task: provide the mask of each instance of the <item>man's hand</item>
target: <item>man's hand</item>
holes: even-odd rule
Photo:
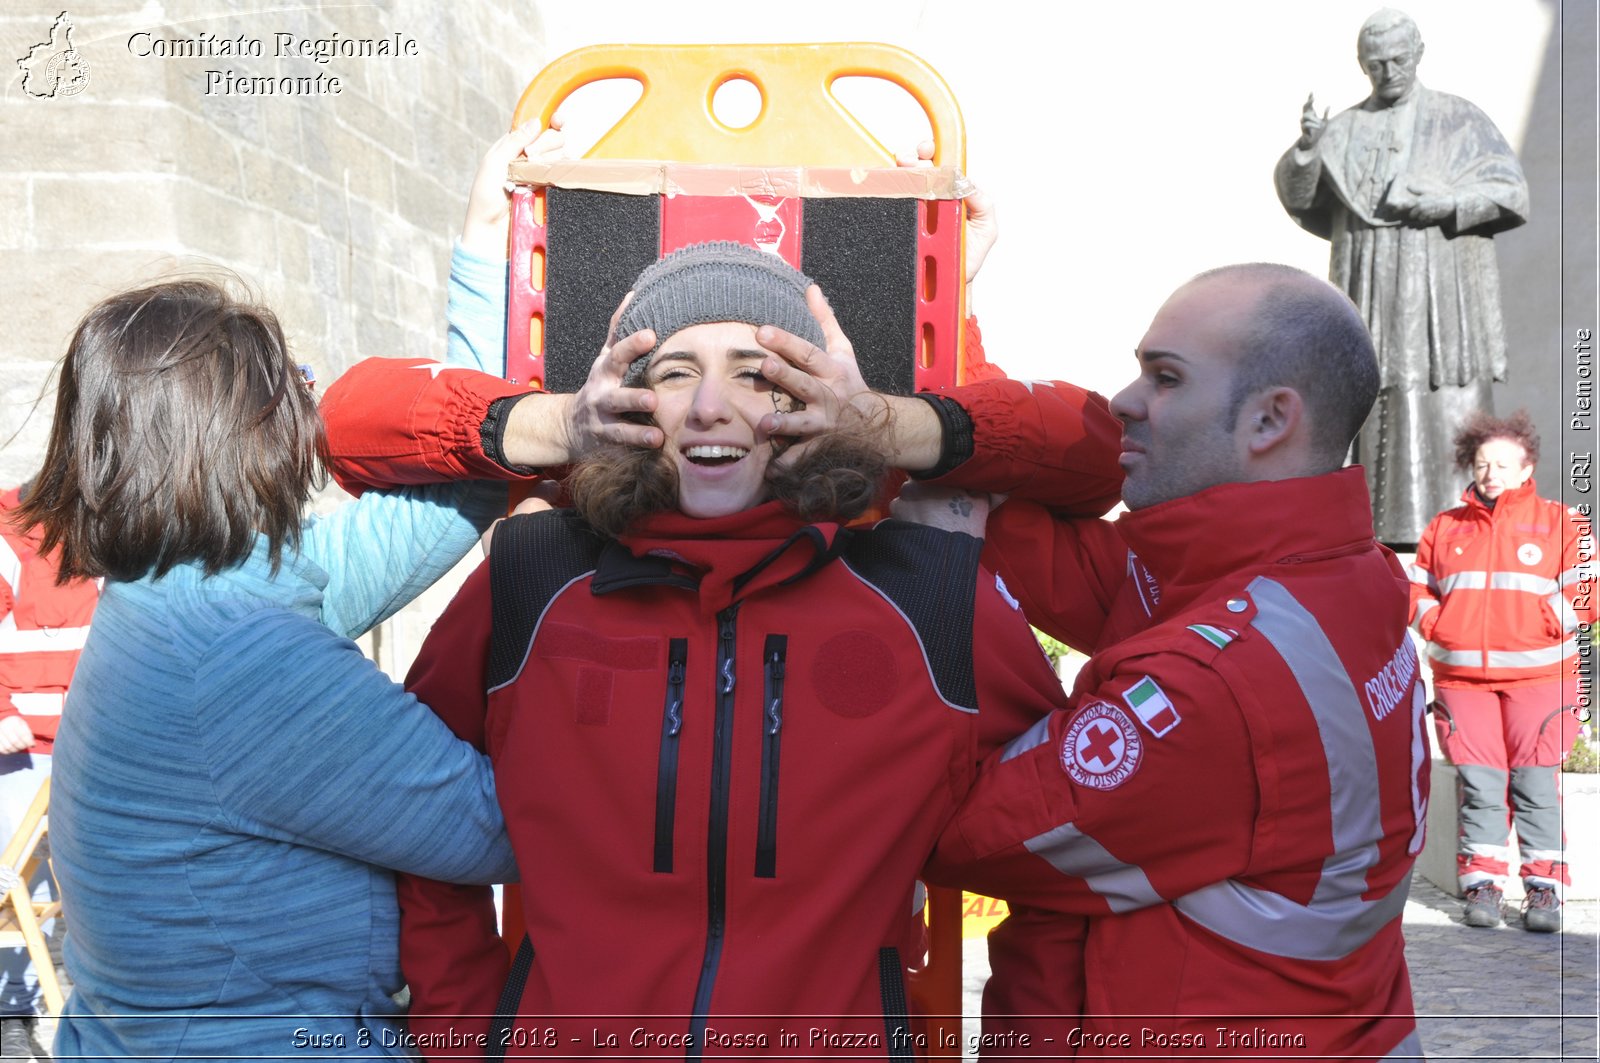
[[[637,418],[629,419],[626,415],[648,415],[654,411],[657,401],[654,392],[646,388],[624,386],[623,381],[629,367],[635,360],[649,353],[656,343],[654,332],[648,329],[636,332],[619,342],[615,341],[616,327],[633,294],[630,290],[611,316],[606,344],[592,365],[585,383],[574,395],[568,411],[566,440],[570,459],[575,460],[602,443],[647,448],[658,448],[664,443],[664,433],[652,425],[640,424]]]
[[[850,340],[845,336],[821,290],[814,284],[807,292],[808,305],[822,328],[827,347],[826,351],[773,326],[761,326],[756,333],[758,344],[779,357],[763,360],[762,372],[774,385],[807,403],[806,410],[773,414],[762,419],[761,426],[768,434],[808,439],[838,426],[842,417],[863,416],[873,426],[872,438],[893,467],[916,473],[937,466],[944,444],[939,420],[926,403],[913,397],[886,395],[870,390],[861,374]],[[804,442],[787,450],[776,461],[781,467],[790,464],[806,452]],[[812,389],[819,386],[832,396],[827,400]]]
[[[531,486],[528,496],[514,506],[508,516],[528,514],[554,509],[560,500],[561,490],[560,484],[551,480],[541,480]],[[500,518],[495,520],[480,538],[481,549],[486,558],[490,556],[493,537],[498,526],[505,518]]]
[[[1329,112],[1326,108],[1322,115],[1318,117],[1314,104],[1314,95],[1309,93],[1300,118],[1301,134],[1296,146],[1302,151],[1308,150],[1316,144],[1326,127]]]
[[[805,408],[787,412],[777,411],[763,418],[760,427],[770,435],[807,439],[836,427],[843,410],[857,402],[869,404],[871,393],[862,377],[851,343],[844,334],[819,287],[813,284],[807,291],[807,305],[821,326],[827,347],[826,351],[799,337],[772,326],[761,326],[757,331],[757,343],[775,355],[764,360],[760,369],[773,386],[799,400]],[[799,448],[791,448],[779,461],[783,465],[794,459]]]
[[[902,489],[899,495],[891,504],[891,515],[896,519],[917,523],[948,531],[965,533],[976,538],[983,538],[988,515],[992,507],[991,496],[985,493],[949,488],[933,487],[910,480]]]
[[[537,121],[529,122],[498,139],[483,156],[470,189],[467,210],[461,233],[461,243],[466,249],[488,258],[503,257],[507,251],[510,199],[507,183],[507,169],[521,154],[531,158],[557,158],[564,152],[565,138],[561,132],[563,121],[560,116],[552,116],[549,128],[545,128]]]
[[[30,726],[22,717],[14,715],[0,718],[0,755],[7,755],[22,752],[30,748],[34,742],[34,737]]]
[[[510,464],[539,468],[572,463],[603,443],[656,449],[662,445],[665,436],[658,427],[640,422],[655,410],[657,399],[650,389],[622,386],[629,365],[655,347],[655,334],[645,329],[614,343],[616,324],[633,293],[629,292],[612,316],[606,342],[579,391],[571,395],[540,393],[528,395],[513,406],[507,419],[501,457]]]
[[[992,198],[974,185],[973,190],[963,198],[967,213],[964,255],[964,267],[965,279],[969,284],[974,280],[998,238],[999,232],[997,212]],[[924,140],[917,144],[914,156],[896,155],[896,165],[903,168],[915,168],[931,166],[936,146],[932,140]]]

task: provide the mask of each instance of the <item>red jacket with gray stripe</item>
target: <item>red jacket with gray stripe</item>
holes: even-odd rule
[[[55,560],[38,552],[37,534],[22,535],[9,521],[20,501],[18,488],[0,495],[0,718],[20,715],[29,725],[34,735],[33,754],[51,754],[67,691],[83,647],[100,592],[97,581],[74,580],[58,585]]]
[[[1492,509],[1469,486],[1461,506],[1439,513],[1423,532],[1411,570],[1412,623],[1427,643],[1431,669],[1437,686],[1505,689],[1527,684],[1546,683],[1573,675],[1578,649],[1576,638],[1579,624],[1594,621],[1594,582],[1581,580],[1579,544],[1591,536],[1589,521],[1559,503],[1537,496],[1533,483],[1503,492]]]
[[[1109,521],[1064,520],[1013,496],[990,518],[987,551],[1035,624],[1095,654],[1077,678],[1071,709],[1057,712],[983,765],[978,783],[941,839],[929,880],[957,882],[1022,906],[1021,920],[992,940],[994,976],[985,1011],[1084,1013],[1083,1020],[987,1017],[985,1031],[1021,1030],[1046,1055],[1075,1045],[1096,1057],[1231,1054],[1260,1058],[1322,1056],[1371,1061],[1415,1046],[1415,1026],[1400,927],[1410,873],[1422,836],[1428,782],[1417,659],[1405,631],[1407,580],[1394,556],[1374,542],[1362,470],[1354,468],[1314,478],[1223,485]],[[1049,502],[1051,432],[1072,422],[1071,410],[1048,385],[999,384],[956,393],[974,419],[977,454],[947,479],[1001,485]],[[1081,972],[1071,967],[1073,933],[1085,935]],[[1002,425],[1004,446],[985,438],[985,425]]]
[[[510,518],[497,532],[491,555],[436,624],[407,683],[459,733],[489,751],[520,872],[532,963],[510,991],[518,1019],[503,1037],[514,1055],[542,1050],[608,1058],[732,1056],[909,1057],[902,970],[913,958],[913,884],[939,833],[973,779],[980,759],[1066,699],[1015,604],[978,564],[979,540],[891,520],[865,531],[802,523],[771,504],[710,521],[663,515],[620,543],[600,540],[569,512]],[[410,1029],[433,1055],[458,1054],[461,1038],[485,1035],[509,974],[487,890],[400,877],[402,964],[413,995]],[[559,1047],[538,1040],[554,1029]]]

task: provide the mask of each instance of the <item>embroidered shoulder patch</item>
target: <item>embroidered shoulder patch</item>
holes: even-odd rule
[[[1158,684],[1148,676],[1144,676],[1123,692],[1123,698],[1138,717],[1141,723],[1156,737],[1162,737],[1181,722],[1181,718],[1172,702]]]
[[[1059,757],[1064,771],[1079,785],[1102,791],[1114,789],[1127,781],[1138,768],[1142,760],[1143,742],[1136,727],[1119,707],[1104,701],[1095,701],[1084,707],[1072,720],[1063,737]]]

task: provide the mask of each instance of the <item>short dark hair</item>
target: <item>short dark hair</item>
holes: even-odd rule
[[[1534,423],[1525,409],[1519,409],[1503,419],[1483,411],[1477,411],[1469,415],[1454,437],[1455,457],[1458,468],[1471,471],[1478,449],[1491,440],[1504,439],[1524,447],[1528,464],[1536,464],[1539,456],[1540,438]]]
[[[289,352],[275,314],[215,279],[177,279],[118,294],[93,307],[78,325],[60,369],[56,406],[44,463],[18,516],[22,525],[41,529],[43,550],[60,549],[60,578],[105,577],[121,580],[164,574],[178,564],[196,562],[210,576],[245,560],[264,535],[275,572],[286,544],[298,549],[304,503],[323,480],[324,433],[318,410]]]
[[[1379,390],[1379,369],[1370,333],[1352,301],[1331,285],[1299,269],[1275,263],[1252,263],[1218,268],[1199,275],[1195,281],[1235,278],[1257,282],[1262,288],[1248,322],[1241,324],[1228,415],[1228,425],[1233,426],[1246,399],[1271,387],[1291,387],[1300,394],[1310,415],[1311,442],[1324,472],[1342,467],[1350,446],[1370,412]]]
[[[795,461],[783,466],[769,466],[767,479],[773,498],[804,520],[846,522],[866,512],[881,494],[889,468],[876,437],[881,430],[863,416],[813,438]],[[615,539],[644,517],[678,508],[678,472],[665,450],[610,446],[596,451],[575,466],[564,485],[578,514],[601,534]]]

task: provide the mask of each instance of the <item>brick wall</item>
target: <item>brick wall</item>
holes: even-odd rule
[[[437,4],[420,0],[217,16],[217,5],[189,0],[103,0],[69,7],[72,42],[89,75],[81,91],[42,99],[29,95],[14,61],[49,39],[58,8],[9,3],[0,14],[0,54],[8,80],[0,105],[0,285],[7,309],[0,348],[0,484],[15,484],[38,468],[53,406],[48,380],[78,318],[111,292],[176,271],[219,264],[239,273],[279,314],[297,358],[312,364],[324,383],[367,355],[438,355],[444,347],[444,291],[450,244],[464,210],[465,192],[481,151],[504,130],[521,89],[547,59],[536,9],[482,0]],[[279,32],[301,39],[415,39],[415,56],[314,59],[273,55]],[[208,69],[245,77],[338,77],[338,95],[207,95]],[[411,620],[379,633],[377,657],[393,671],[405,667],[439,595]],[[163,40],[195,41],[200,36],[261,41],[263,56],[162,57]]]

